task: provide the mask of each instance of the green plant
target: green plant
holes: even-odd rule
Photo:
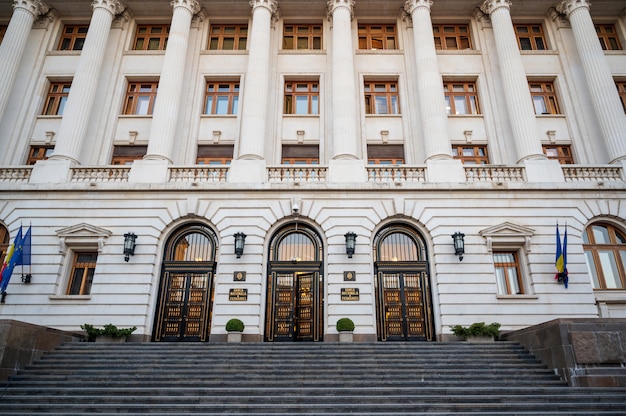
[[[231,318],[226,324],[226,328],[225,328],[227,332],[243,332],[243,331],[245,327],[244,323],[239,319],[235,318]]]
[[[461,337],[466,338],[470,336],[484,336],[497,338],[499,334],[500,330],[499,329],[501,325],[496,322],[487,325],[483,322],[477,322],[472,324],[468,327],[464,327],[460,325],[451,326],[452,332],[456,335]]]
[[[355,329],[355,325],[353,321],[349,318],[342,318],[338,320],[336,324],[336,328],[338,332],[348,331],[352,331]]]
[[[126,337],[128,336],[137,329],[137,327],[127,328],[121,329],[112,324],[107,324],[102,328],[97,328],[90,324],[85,323],[87,324],[81,325],[81,329],[82,329],[86,332],[88,337],[88,341],[94,341],[96,337],[101,335],[113,337]]]

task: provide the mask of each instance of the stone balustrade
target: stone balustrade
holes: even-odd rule
[[[196,166],[192,167],[171,167],[169,170],[169,182],[214,183],[223,183],[227,182],[229,168],[225,166],[216,166],[212,167],[202,166]]]
[[[70,169],[70,182],[76,183],[102,182],[128,182],[128,178],[130,170],[130,166],[107,166],[103,167],[75,167]]]
[[[268,175],[270,183],[290,183],[313,182],[315,183],[326,182],[327,174],[327,168],[319,166],[277,166],[275,167],[268,167]]]

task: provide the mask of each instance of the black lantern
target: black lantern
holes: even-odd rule
[[[136,244],[135,242],[137,237],[133,232],[124,234],[124,255],[125,255],[124,259],[127,263],[128,262],[131,255],[134,255],[135,248]]]
[[[457,231],[452,236],[456,255],[459,256],[459,260],[461,261],[463,260],[464,250],[464,240],[465,234],[462,233]]]
[[[237,258],[241,257],[244,251],[245,240],[246,236],[247,235],[242,232],[238,232],[234,234],[235,242],[235,253]]]
[[[348,258],[352,258],[353,255],[355,251],[355,247],[356,233],[353,232],[349,232],[345,234],[346,253],[348,257]]]

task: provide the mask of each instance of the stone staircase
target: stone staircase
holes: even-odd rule
[[[359,415],[478,414],[511,415],[626,415],[626,389],[570,388],[519,345],[507,341],[490,344],[446,343],[311,343],[292,344],[258,343],[226,344],[135,343],[115,344],[91,343],[67,343],[49,353],[13,377],[0,392],[0,414],[29,415],[145,414],[158,415],[194,414],[211,415],[225,414],[242,415],[354,414]]]

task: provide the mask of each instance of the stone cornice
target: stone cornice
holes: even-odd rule
[[[174,8],[179,7],[183,7],[190,11],[193,16],[201,10],[201,6],[198,0],[171,0],[170,5]]]
[[[433,0],[406,0],[404,5],[404,9],[410,16],[416,9],[421,8],[426,8],[430,12],[431,7],[433,3]]]
[[[495,10],[502,7],[506,7],[506,8],[510,9],[512,4],[510,0],[485,0],[483,4],[481,5],[480,10],[489,15]]]
[[[591,5],[588,0],[563,0],[556,5],[556,10],[561,13],[569,17],[572,12],[582,7],[589,9]]]
[[[46,3],[41,0],[13,0],[13,9],[21,8],[26,10],[32,13],[36,17],[46,14],[50,9]]]
[[[115,16],[123,12],[126,7],[120,0],[92,0],[92,8],[96,9],[97,8],[103,8],[110,12],[114,16]]]

